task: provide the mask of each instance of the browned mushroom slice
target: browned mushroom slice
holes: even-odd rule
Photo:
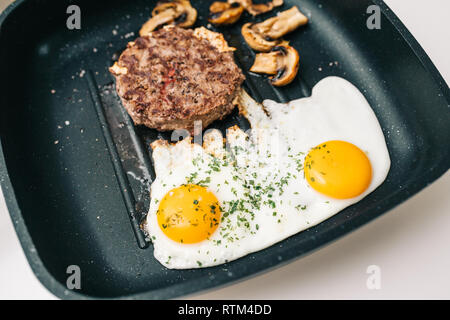
[[[165,25],[176,25],[182,27],[188,27],[192,26],[195,22],[197,17],[197,12],[195,8],[193,8],[188,0],[170,0],[166,1],[158,2],[156,7],[152,10],[152,18],[147,21],[142,27],[139,33],[142,36],[147,34]]]
[[[229,3],[238,3],[242,5],[245,9],[249,13],[254,16],[271,11],[274,7],[277,7],[283,5],[283,0],[273,0],[266,3],[257,4],[253,4],[253,0],[228,0]]]
[[[276,46],[268,53],[260,53],[256,55],[254,63],[250,70],[252,72],[273,75],[270,78],[270,82],[275,86],[283,86],[288,84],[293,81],[293,80],[297,74],[299,66],[299,56],[297,50],[286,43]]]
[[[259,51],[265,52],[270,50],[279,43],[279,41],[267,38],[262,34],[254,30],[254,24],[250,23],[243,24],[241,31],[243,36],[248,45],[254,50]]]
[[[221,2],[218,1],[211,4],[210,9],[210,13],[208,21],[214,24],[219,25],[229,25],[234,23],[238,21],[242,14],[244,10],[243,6],[235,1],[235,3]]]
[[[257,73],[261,73],[271,75],[273,75],[277,74],[278,70],[278,61],[279,51],[272,51],[268,53],[262,53],[256,54],[254,62],[251,68],[250,69],[251,72]]]
[[[191,6],[189,0],[171,0],[174,1],[180,2],[180,4],[183,10],[182,11],[181,15],[180,15],[175,19],[174,24],[180,27],[187,28],[193,26],[197,18],[197,10]]]
[[[247,10],[250,14],[254,16],[271,11],[274,7],[277,7],[283,5],[283,0],[273,0],[273,1],[261,4],[252,4],[251,6],[247,8]]]
[[[146,22],[141,28],[139,32],[140,36],[142,36],[146,35],[155,30],[165,25],[172,23],[177,16],[177,13],[175,9],[171,8],[170,8],[153,17]]]
[[[179,2],[175,1],[164,2],[160,1],[161,2],[158,2],[156,7],[152,10],[152,17],[156,16],[165,11],[170,9],[177,10],[177,5],[178,7]]]
[[[295,6],[290,9],[282,12],[278,15],[256,24],[247,23],[242,28],[242,34],[247,43],[255,50],[264,52],[268,51],[281,42],[277,40],[277,39],[294,30],[300,26],[306,24],[308,20],[306,16],[304,16]]]
[[[252,0],[228,0],[228,3],[232,4],[233,3],[239,3],[245,10],[252,5]]]
[[[272,39],[278,39],[290,32],[296,29],[300,26],[304,25],[308,22],[308,18],[300,12],[298,8],[295,6],[290,9],[282,12],[281,12],[276,16],[268,19],[260,23],[254,25],[253,29],[263,35]]]

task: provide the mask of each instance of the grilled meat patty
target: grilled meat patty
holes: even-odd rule
[[[232,50],[223,39],[222,35],[210,31],[204,28],[200,28],[195,31],[176,27],[165,27],[146,36],[140,37],[133,42],[129,43],[128,47],[121,55],[118,61],[110,70],[116,79],[116,88],[124,106],[135,123],[160,130],[188,129],[192,134],[194,126],[194,121],[201,120],[203,129],[216,119],[221,119],[232,111],[234,107],[234,100],[244,79],[242,72],[234,62]]]

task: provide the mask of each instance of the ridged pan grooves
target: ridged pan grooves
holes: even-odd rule
[[[132,227],[139,247],[143,249],[148,247],[148,242],[145,238],[145,236],[140,228],[140,222],[136,215],[136,203],[134,194],[126,174],[122,166],[121,159],[118,152],[107,121],[106,118],[97,85],[92,70],[87,70],[86,77],[90,93],[102,130],[108,149],[115,172],[125,206],[126,206]]]
[[[321,0],[285,0],[283,7],[255,18],[245,14],[235,26],[215,29],[223,33],[230,45],[237,48],[235,57],[247,78],[243,87],[258,101],[269,99],[281,102],[309,96],[314,85],[326,76],[340,76],[350,81],[363,93],[377,116],[385,136],[391,159],[391,170],[385,182],[366,198],[321,223],[268,248],[220,266],[188,270],[171,270],[164,267],[153,257],[152,250],[140,250],[149,244],[138,226],[148,210],[150,186],[153,178],[150,143],[156,139],[170,139],[170,133],[161,133],[142,126],[134,126],[118,98],[108,69],[151,14],[156,1],[140,0],[76,1],[82,12],[82,30],[68,30],[63,16],[72,0],[18,0],[0,15],[0,111],[0,182],[12,220],[30,265],[43,284],[53,293],[62,298],[172,298],[231,283],[296,259],[340,237],[379,216],[408,198],[442,175],[449,167],[449,150],[450,124],[447,116],[450,94],[448,86],[413,37],[381,0]],[[300,69],[297,78],[286,87],[273,88],[265,77],[248,72],[255,54],[243,41],[239,30],[243,22],[263,20],[295,5],[310,18],[309,23],[285,37],[300,53]],[[224,132],[227,128],[236,124],[245,131],[250,127],[248,121],[235,110],[229,116],[210,125]],[[68,265],[78,265],[82,271],[82,289],[77,291],[66,290]],[[374,4],[381,7],[381,30],[370,30],[366,27],[367,7]],[[197,26],[207,26],[208,7],[212,1],[190,0],[199,13]],[[386,55],[386,48],[397,54]]]

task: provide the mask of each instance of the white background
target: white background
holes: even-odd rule
[[[234,285],[200,294],[189,296],[195,299],[433,299],[450,299],[450,175],[448,171],[444,176],[427,188],[406,202],[374,221],[318,251],[281,268]],[[450,83],[450,29],[448,15],[450,8],[450,0],[385,0],[423,47],[448,83]],[[14,230],[1,193],[0,194],[0,299],[44,299],[55,298],[40,283],[33,274],[25,258]],[[366,272],[368,265],[378,265],[381,270],[381,290],[368,290],[366,284],[368,276]],[[0,0],[0,11],[6,7],[10,0]]]

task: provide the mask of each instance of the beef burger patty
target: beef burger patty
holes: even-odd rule
[[[174,27],[165,27],[146,36],[137,38],[134,42],[130,42],[127,48],[121,55],[118,61],[109,69],[116,79],[116,88],[124,106],[135,123],[160,130],[188,129],[192,134],[194,126],[194,121],[201,120],[203,129],[216,119],[221,119],[232,111],[234,107],[234,101],[244,79],[242,72],[234,62],[233,49],[228,46],[222,35],[203,28],[191,30]]]

